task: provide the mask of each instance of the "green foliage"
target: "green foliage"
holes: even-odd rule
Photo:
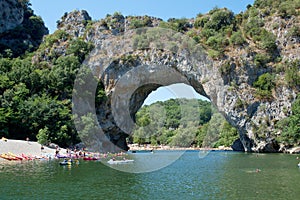
[[[258,77],[258,80],[253,84],[256,89],[257,87],[256,96],[260,99],[271,99],[272,97],[272,90],[275,86],[275,77],[269,73],[265,73]]]
[[[68,39],[69,38],[69,34],[67,33],[63,30],[56,30],[53,34],[49,35],[48,35],[44,38],[44,42],[41,45],[39,49],[42,50],[46,48],[51,48],[53,45],[54,44],[60,41],[60,40],[64,41]]]
[[[48,142],[49,129],[46,127],[44,128],[39,130],[37,135],[36,136],[38,142],[43,145],[46,145]]]
[[[270,55],[263,53],[257,53],[254,57],[254,64],[259,67],[262,67],[267,66],[265,65],[271,61],[271,59]]]
[[[273,52],[277,49],[276,40],[276,36],[273,34],[269,32],[264,29],[263,29],[258,36],[253,36],[254,40],[260,41],[260,47],[268,52],[272,53]]]
[[[30,16],[28,21],[24,23],[27,23],[28,24],[25,24],[26,32],[30,34],[32,38],[32,39],[37,40],[41,40],[42,38],[45,34],[45,25],[41,17],[39,16]]]
[[[152,22],[151,18],[148,16],[144,16],[143,19],[140,19],[136,17],[128,17],[130,18],[130,22],[129,29],[133,29],[145,27],[150,26]]]
[[[258,80],[254,83],[254,87],[255,87],[262,90],[267,90],[269,91],[274,88],[275,85],[274,76],[269,73],[265,73],[258,77]]]
[[[138,126],[133,133],[133,142],[140,144],[150,143],[155,145],[159,144],[182,147],[189,147],[195,144],[202,147],[215,147],[216,145],[221,145],[230,146],[237,137],[237,130],[231,127],[220,114],[211,115],[216,111],[213,111],[209,102],[200,100],[174,99],[163,102],[157,102],[149,106],[142,107],[136,114],[136,121]]]
[[[217,51],[222,52],[225,46],[227,46],[229,44],[228,40],[224,36],[220,34],[216,34],[216,35],[209,37],[206,43],[209,46],[213,49]]]
[[[231,126],[223,117],[220,113],[214,113],[210,121],[200,128],[197,134],[198,144],[201,147],[209,147],[228,146],[232,145],[234,141],[238,138],[238,134],[236,129]]]
[[[271,0],[257,0],[253,3],[255,7],[263,10],[267,10],[272,14],[277,14],[283,18],[290,17],[297,14],[297,11],[300,7],[300,1],[298,0],[275,0],[277,1]]]
[[[285,79],[289,87],[299,87],[300,85],[300,73],[299,68],[300,64],[300,60],[295,60],[295,61],[287,63],[287,67],[285,75]]]
[[[208,55],[213,59],[217,59],[224,55],[223,52],[221,52],[214,50],[210,49],[209,51],[208,49]]]
[[[81,39],[76,39],[71,41],[68,48],[67,47],[66,54],[69,55],[73,55],[78,58],[78,60],[81,64],[84,61],[85,57],[94,47],[91,43],[88,43],[84,41]]]
[[[201,17],[197,17],[194,23],[195,28],[204,28],[205,24],[210,20],[210,17],[208,16],[199,16]]]
[[[221,125],[221,130],[220,132],[218,141],[215,143],[215,147],[221,146],[225,146],[227,147],[231,146],[236,139],[238,139],[239,136],[236,128],[232,127],[228,122],[224,120],[222,124]]]
[[[227,75],[230,73],[231,69],[231,65],[230,61],[228,61],[221,65],[220,69],[219,67],[219,72],[220,72],[222,76]]]
[[[286,146],[295,146],[300,145],[300,97],[299,94],[297,98],[295,101],[292,106],[292,114],[288,117],[282,120],[277,123],[277,128],[281,130],[282,130],[282,132],[279,138]]]
[[[188,20],[186,18],[176,19],[172,18],[170,19],[166,22],[162,22],[158,25],[162,28],[166,28],[171,29],[178,32],[186,32],[188,29],[190,25],[189,24]]]
[[[300,37],[300,27],[298,26],[294,26],[290,28],[287,35],[290,37]]]
[[[205,22],[204,28],[212,29],[217,31],[224,27],[225,27],[233,23],[234,17],[234,16],[233,12],[226,9],[226,8],[224,9],[215,9],[213,13],[210,18],[210,19],[206,24]]]
[[[98,107],[104,102],[106,102],[107,98],[106,94],[104,90],[104,86],[102,82],[99,81],[96,89],[95,102],[96,107]]]
[[[233,45],[242,45],[246,43],[246,41],[244,37],[243,36],[241,31],[236,31],[238,32],[234,32],[231,36],[230,39],[230,43]]]
[[[79,41],[73,40],[70,44],[67,50],[67,55],[54,57],[56,58],[51,62],[46,64],[40,63],[36,65],[32,64],[32,59],[31,55],[20,58],[9,59],[5,58],[0,59],[0,115],[0,137],[3,136],[15,139],[23,139],[28,137],[32,140],[38,139],[43,144],[46,142],[53,142],[63,146],[67,146],[80,141],[72,121],[71,102],[72,94],[74,82],[80,66],[87,53],[92,49],[91,45],[80,40]],[[62,31],[58,31],[53,35],[48,37],[45,41],[44,46],[42,45],[39,51],[47,48],[51,49],[53,45],[60,40],[66,40],[67,35]],[[96,98],[102,100],[106,98],[103,92],[103,86],[99,85]]]

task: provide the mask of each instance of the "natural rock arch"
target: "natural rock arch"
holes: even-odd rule
[[[128,149],[125,141],[126,135],[132,132],[134,125],[133,119],[135,114],[141,106],[148,95],[154,90],[161,86],[165,86],[176,83],[184,83],[193,87],[198,93],[211,99],[212,103],[217,106],[220,112],[226,114],[224,107],[227,89],[221,76],[218,70],[208,58],[200,46],[198,46],[187,36],[164,29],[156,28],[150,28],[136,30],[104,41],[96,49],[86,61],[85,65],[92,69],[94,74],[101,80],[105,89],[108,98],[98,109],[97,116],[100,126],[104,133],[109,136],[111,142],[124,149]],[[138,37],[145,37],[148,43],[146,47],[138,48],[134,44],[142,41],[136,41]],[[98,145],[102,148],[108,148],[108,151],[116,151],[108,143],[105,147],[102,145],[103,141],[99,141]],[[242,134],[242,140],[246,149],[249,150],[250,144],[245,136]],[[239,128],[241,134],[244,127],[239,126],[239,122],[231,119],[231,123]],[[88,103],[89,111],[93,110],[94,105],[93,101]],[[84,88],[85,90],[92,88]]]
[[[99,151],[117,151],[121,149],[127,150],[126,138],[131,132],[134,125],[133,119],[135,114],[141,106],[146,98],[151,92],[159,87],[177,83],[184,83],[191,86],[200,94],[209,98],[211,101],[232,125],[238,129],[242,145],[245,151],[251,151],[253,146],[255,137],[252,132],[253,125],[252,118],[256,118],[261,103],[255,99],[251,90],[238,90],[230,86],[228,82],[230,77],[222,75],[219,67],[214,65],[214,62],[208,58],[204,50],[191,39],[187,36],[170,30],[158,28],[145,28],[125,32],[124,34],[106,38],[102,40],[84,63],[93,73],[85,76],[85,85],[81,83],[83,81],[75,81],[75,91],[80,91],[73,95],[74,108],[74,112],[79,118],[89,112],[94,113],[94,120],[99,122],[100,128],[96,128],[93,134],[89,134],[85,142]],[[92,76],[96,76],[103,84],[107,97],[106,101],[101,102],[101,105],[95,109],[95,105],[94,98],[88,97],[84,97],[85,91],[90,91],[91,95],[95,93],[97,83],[92,83]],[[250,83],[256,77],[249,77],[254,72],[248,69],[247,72],[241,75],[233,74],[234,79],[245,78],[247,75]],[[80,133],[84,126],[78,119],[77,129]],[[228,71],[234,71],[235,66],[233,63]],[[241,105],[240,101],[247,102],[247,106]],[[269,150],[273,152],[272,142]],[[248,83],[244,83],[244,87],[249,87]]]

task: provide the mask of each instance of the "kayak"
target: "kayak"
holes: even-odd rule
[[[59,154],[55,156],[58,158],[68,158],[68,156],[66,155],[61,155]]]
[[[72,165],[72,162],[66,161],[68,162],[63,161],[63,162],[58,163],[61,165]]]
[[[135,161],[133,160],[114,160],[110,159],[110,160],[106,162],[109,164],[122,164],[131,163]]]

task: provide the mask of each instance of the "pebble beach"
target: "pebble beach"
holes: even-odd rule
[[[0,154],[5,153],[12,153],[18,155],[24,154],[27,155],[36,156],[40,156],[48,154],[55,154],[55,149],[53,149],[46,147],[44,147],[43,151],[41,148],[41,144],[31,141],[19,140],[7,139],[6,141],[2,140],[0,140]],[[0,158],[0,162],[5,161],[7,160]]]

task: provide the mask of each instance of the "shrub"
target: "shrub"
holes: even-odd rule
[[[265,73],[258,77],[258,79],[255,83],[254,81],[254,86],[257,90],[256,91],[255,96],[260,99],[271,99],[272,97],[272,90],[275,86],[275,79],[274,75],[268,74],[270,73]]]
[[[221,58],[224,54],[225,53],[214,50],[210,49],[212,50],[208,50],[208,54],[210,58],[211,57],[213,59],[217,59]]]
[[[274,52],[277,48],[276,42],[276,38],[275,35],[269,32],[268,32],[264,29],[260,35],[260,39],[259,39],[261,42],[260,47],[268,52]]]
[[[188,31],[188,29],[190,26],[188,20],[185,18],[177,19],[171,18],[166,22],[161,22],[159,25],[160,27],[165,28],[171,29],[178,32],[184,32]]]
[[[244,38],[241,31],[236,31],[238,32],[234,32],[231,36],[229,40],[232,45],[242,45],[246,43],[245,39]]]
[[[285,75],[285,79],[289,87],[299,87],[300,85],[300,71],[299,73],[300,60],[296,60],[287,64],[288,69],[286,71]]]
[[[234,20],[234,16],[233,12],[226,9],[216,9],[211,16],[210,20],[205,24],[205,27],[211,29],[213,29],[217,31],[221,29],[222,27],[230,25],[233,21]]]
[[[267,54],[262,54],[264,53],[259,54],[259,53],[255,55],[254,58],[254,64],[257,66],[264,66],[271,61],[271,57]]]
[[[227,45],[229,44],[228,39],[227,39],[223,36],[220,34],[217,35],[209,37],[206,43],[209,46],[213,49],[218,51],[222,51],[223,48]]]
[[[151,18],[147,16],[146,15],[143,19],[139,19],[136,17],[131,17],[131,19],[129,29],[133,29],[145,27],[150,26],[152,22]]]
[[[291,4],[291,2],[282,2],[278,8],[278,15],[282,17],[283,18],[291,17],[291,16],[296,14],[296,10],[294,6],[294,5]]]
[[[200,28],[201,27],[202,29],[209,20],[210,19],[209,16],[200,16],[202,17],[197,17],[194,23],[195,28]]]
[[[274,88],[275,84],[275,79],[274,75],[271,75],[270,73],[267,73],[263,74],[259,76],[257,81],[254,83],[254,87],[259,88],[257,89],[265,90],[269,91]]]
[[[289,30],[287,36],[292,37],[300,37],[300,28],[298,26],[294,26],[290,29]]]

